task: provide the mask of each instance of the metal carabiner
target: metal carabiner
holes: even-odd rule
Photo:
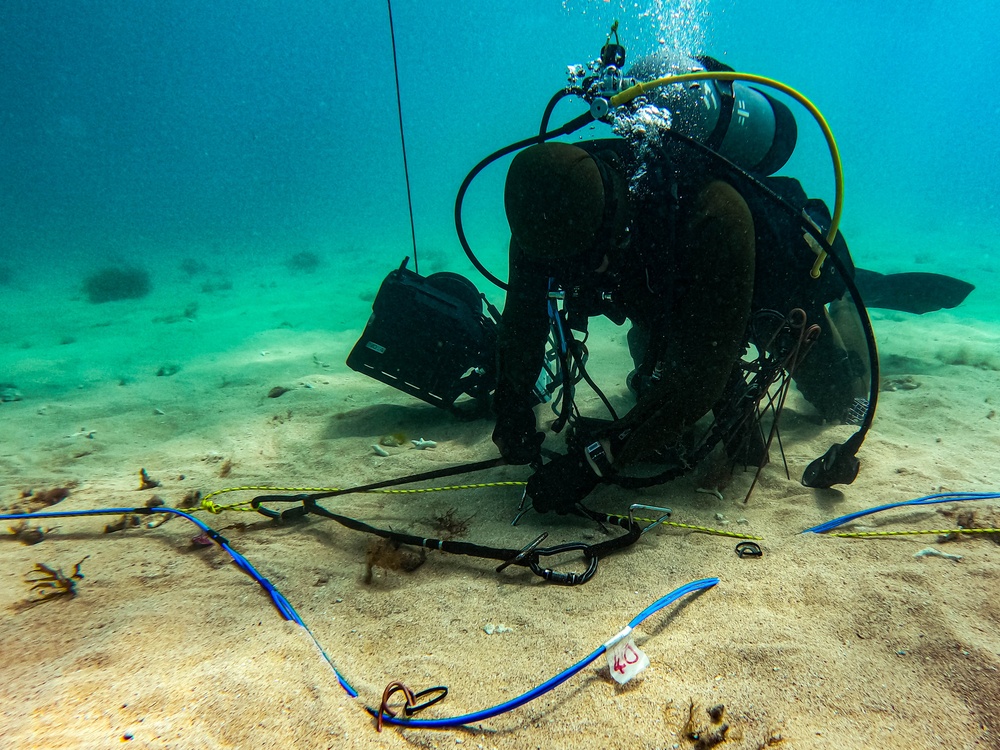
[[[635,510],[644,510],[657,512],[661,514],[657,519],[652,521],[639,532],[641,536],[651,529],[659,525],[672,515],[672,510],[664,507],[647,505],[638,503],[635,503],[629,506],[629,515],[628,515],[630,526],[636,523],[634,516]]]
[[[535,551],[538,546],[547,538],[549,532],[544,532],[523,548],[520,551],[516,556],[504,562],[496,568],[496,572],[501,572],[510,565],[519,563]]]
[[[587,568],[583,573],[557,571],[551,568],[543,568],[539,563],[538,557],[547,556],[552,556],[571,551],[582,551],[586,553],[592,546],[581,542],[558,545],[550,548],[535,549],[535,558],[529,563],[529,567],[533,573],[548,581],[569,586],[583,584],[590,580],[597,571],[599,560],[597,556],[584,555],[590,560]]]

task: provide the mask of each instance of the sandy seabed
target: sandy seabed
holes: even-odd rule
[[[593,505],[620,513],[634,500],[672,508],[674,522],[761,536],[762,558],[739,558],[732,538],[665,526],[603,561],[589,584],[571,588],[549,585],[522,568],[496,573],[493,562],[432,552],[415,572],[376,569],[371,584],[364,584],[369,537],[318,517],[283,525],[252,512],[199,513],[288,598],[359,698],[350,698],[303,628],[283,620],[266,595],[219,547],[196,544],[197,528],[183,519],[105,533],[117,516],[37,521],[48,532],[33,546],[6,534],[0,547],[0,746],[15,748],[374,748],[417,747],[530,748],[686,748],[718,746],[728,748],[1000,748],[1000,549],[995,535],[965,535],[943,543],[937,535],[850,539],[801,534],[802,530],[845,513],[934,493],[1000,490],[1000,434],[997,416],[1000,330],[994,325],[944,312],[921,317],[875,312],[883,358],[883,384],[877,421],[861,453],[862,472],[855,484],[830,491],[810,491],[797,481],[808,462],[851,433],[848,428],[820,426],[794,394],[781,420],[789,480],[776,453],[747,503],[742,502],[753,475],[738,473],[716,496],[699,493],[697,476],[636,493],[601,487]],[[189,494],[243,486],[344,487],[495,457],[488,422],[463,422],[347,369],[343,362],[365,321],[382,269],[337,270],[339,294],[331,293],[331,268],[296,277],[259,269],[234,276],[232,288],[200,293],[198,280],[165,274],[144,299],[91,305],[69,283],[55,306],[51,287],[27,281],[5,288],[0,378],[22,398],[0,404],[0,503],[7,511],[34,506],[41,491],[67,486],[69,494],[49,511],[143,506],[155,497],[176,508]],[[519,548],[545,530],[550,542],[603,540],[603,531],[578,519],[530,515],[512,528],[520,487],[428,493],[350,495],[325,501],[328,509],[383,527],[435,536],[435,519],[449,512],[469,524],[463,540]],[[362,706],[378,704],[384,686],[397,679],[416,689],[447,684],[449,695],[420,718],[455,716],[499,704],[535,687],[596,649],[649,604],[683,584],[710,576],[721,583],[650,616],[634,633],[652,665],[624,687],[613,681],[603,656],[567,682],[515,711],[459,729],[386,729],[379,734]],[[1000,499],[901,509],[864,518],[854,530],[953,529],[960,523],[1000,527]],[[38,562],[68,573],[83,559],[76,594],[29,606],[28,574]],[[595,368],[621,355],[625,330],[609,327],[590,344]],[[370,446],[392,434],[436,441],[433,450],[391,448],[377,456]],[[524,470],[510,466],[459,479],[464,483],[523,479]],[[214,496],[221,505],[251,499],[255,491]],[[140,467],[160,486],[138,490]],[[961,559],[914,555],[929,546]],[[567,556],[559,566],[579,570],[581,561]],[[721,722],[707,713],[721,703]]]

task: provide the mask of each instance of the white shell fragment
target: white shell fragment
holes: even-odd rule
[[[513,632],[513,628],[507,626],[502,623],[494,625],[493,623],[487,623],[483,628],[484,632],[489,635],[511,633]]]
[[[914,558],[929,557],[939,557],[950,560],[957,561],[962,560],[962,556],[954,554],[946,553],[931,547],[927,547],[914,554]]]

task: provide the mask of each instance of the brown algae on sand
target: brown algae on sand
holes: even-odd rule
[[[364,584],[372,584],[374,568],[380,568],[387,571],[406,572],[412,572],[421,566],[426,560],[426,550],[422,548],[416,548],[404,545],[394,540],[382,538],[377,538],[370,541],[366,551],[366,571],[363,580]]]
[[[76,594],[76,581],[82,580],[84,576],[81,571],[82,564],[90,556],[88,555],[75,564],[73,572],[68,575],[64,574],[61,568],[54,568],[42,563],[36,563],[34,569],[24,576],[26,583],[30,584],[30,594],[34,597],[27,600],[26,604],[31,605],[62,596],[73,598]]]

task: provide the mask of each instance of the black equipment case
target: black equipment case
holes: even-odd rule
[[[407,257],[399,268],[389,273],[382,283],[373,303],[373,310],[362,335],[351,351],[346,363],[350,368],[439,407],[458,413],[455,402],[460,395],[467,394],[479,402],[476,411],[488,410],[490,394],[495,386],[496,321],[482,314],[484,298],[470,281],[457,273],[443,272],[424,277],[407,269]],[[499,317],[495,309],[489,306],[492,316]]]

